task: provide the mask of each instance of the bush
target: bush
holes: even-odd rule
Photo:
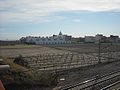
[[[42,72],[37,75],[35,75],[36,80],[39,84],[47,86],[56,85],[57,83],[57,75],[53,73],[47,72]]]
[[[21,64],[19,65],[23,65],[23,59],[22,55],[19,55],[19,56],[15,58],[14,63]]]

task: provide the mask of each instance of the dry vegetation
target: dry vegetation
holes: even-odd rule
[[[54,70],[52,71],[75,68],[84,66],[93,65],[98,63],[98,45],[92,44],[74,44],[72,45],[59,45],[57,46],[53,45],[49,46],[31,45],[23,45],[5,46],[1,46],[0,49],[0,57],[4,58],[4,62],[5,64],[9,64],[11,68],[10,67],[10,71],[6,72],[4,77],[2,77],[5,81],[8,80],[13,82],[14,81],[20,82],[20,83],[24,81],[25,82],[31,82],[32,84],[38,82],[36,83],[47,85],[55,84],[56,82],[56,77],[55,73],[44,72],[44,70]],[[119,60],[120,60],[120,45],[118,44],[110,45],[112,44],[102,44],[101,47],[101,61],[104,62]],[[21,58],[20,61],[27,61],[27,63],[25,66],[24,62],[21,62],[23,63],[19,65],[15,63],[14,62],[15,58],[19,56],[20,55],[22,56],[22,60]]]
[[[98,52],[98,44],[67,44],[69,45],[65,44],[67,45],[52,45],[48,46],[32,45],[21,45],[5,46],[0,46],[0,56],[11,57],[20,55],[25,56],[31,56],[49,53],[61,53],[70,52],[85,53],[93,53]],[[109,53],[110,49],[112,51],[120,51],[120,44],[101,44],[101,51],[108,51]]]
[[[12,87],[12,90],[21,90],[21,89],[25,90],[27,89],[32,90],[33,88],[37,88],[42,89],[43,87],[43,90],[45,89],[47,90],[51,90],[50,88],[54,86],[55,84],[56,86],[56,75],[55,77],[54,73],[44,72],[39,72],[39,74],[35,73],[37,72],[30,69],[27,69],[27,68],[17,64],[13,62],[13,59],[5,58],[4,57],[4,62],[2,63],[10,65],[10,69],[9,70],[5,70],[2,72],[1,73],[0,78],[3,82],[6,89],[7,90],[11,90]]]
[[[24,67],[23,67],[20,65],[13,63],[13,59],[5,58],[4,59],[3,63],[6,64],[10,65],[10,69],[5,72],[7,76],[11,77],[12,80],[15,80],[14,74],[17,73],[15,74],[20,74],[20,73],[25,75],[28,76],[32,76],[32,72],[28,69]],[[9,81],[9,80],[8,79],[8,81]]]
[[[64,50],[59,50],[47,47],[40,46],[36,45],[16,45],[14,46],[1,46],[0,49],[0,56],[1,56],[5,57],[3,56],[8,57],[15,57],[19,55],[26,56],[31,56],[39,54],[52,53],[57,53],[64,52]]]
[[[23,58],[23,63],[21,59],[20,61],[22,64],[20,65],[26,66],[28,68],[45,70],[60,69],[78,67],[84,66],[97,64],[99,60],[98,53],[98,44],[71,44],[67,45],[68,44],[64,45],[56,45],[58,46],[53,45],[49,46],[31,45],[22,45],[8,46],[4,46],[0,47],[0,56],[4,57],[14,57],[14,58],[19,56],[20,54]],[[118,44],[101,44],[100,50],[101,52],[100,56],[101,62],[105,62],[117,60],[120,58],[120,45]],[[18,64],[20,64],[19,62]]]

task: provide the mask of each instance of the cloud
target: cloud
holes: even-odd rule
[[[51,20],[45,20],[52,16],[53,17],[56,12],[69,11],[79,11],[83,10],[95,12],[106,11],[111,11],[113,10],[120,11],[120,0],[0,0],[0,22],[19,22],[36,22],[53,21]],[[59,17],[58,19],[60,19]]]

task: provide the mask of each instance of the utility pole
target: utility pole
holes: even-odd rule
[[[98,63],[101,63],[101,49],[100,51],[101,47],[100,39],[99,38],[98,47]]]

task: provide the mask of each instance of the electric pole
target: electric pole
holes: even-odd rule
[[[99,38],[98,47],[98,63],[101,63],[101,49],[100,51],[101,47],[100,39]]]

